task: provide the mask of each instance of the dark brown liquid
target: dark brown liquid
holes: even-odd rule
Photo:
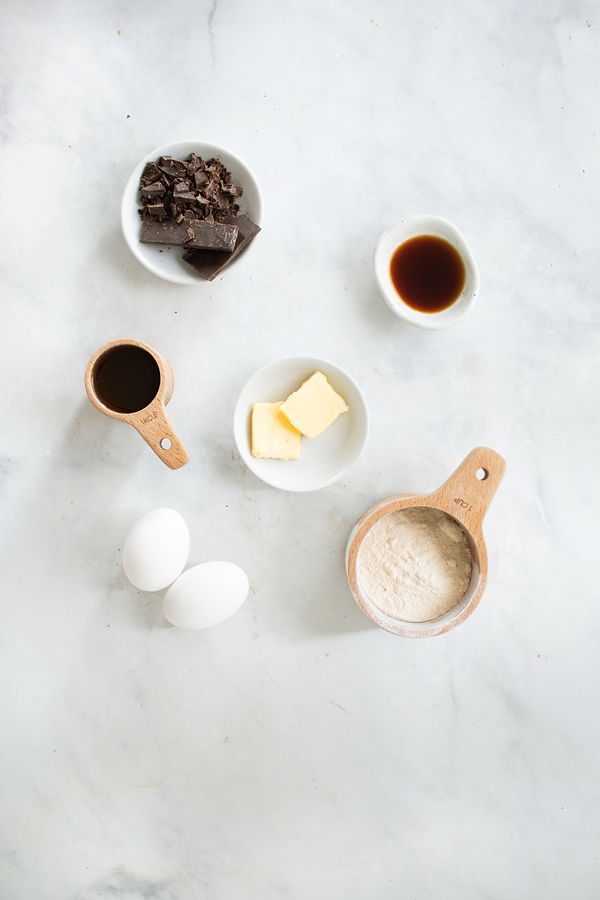
[[[124,344],[105,351],[95,364],[92,378],[95,392],[102,403],[112,410],[123,413],[135,412],[145,408],[156,396],[160,383],[160,369],[154,357],[145,349],[132,345]]]
[[[393,284],[401,299],[410,307],[423,313],[433,313],[441,311],[452,305],[462,292],[465,282],[465,266],[459,253],[449,242],[432,235],[421,235],[406,241],[395,250],[390,263],[390,276]]]

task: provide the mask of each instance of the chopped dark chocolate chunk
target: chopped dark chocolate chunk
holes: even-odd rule
[[[199,157],[192,153],[189,158],[186,164],[187,171],[190,175],[195,173],[200,170],[204,169],[205,165],[204,161]]]
[[[228,217],[237,215],[239,211],[239,207],[237,204],[233,204],[227,209],[220,209],[215,206],[214,209],[214,213],[215,221],[221,222],[225,222]]]
[[[206,170],[220,176],[225,174],[229,174],[220,159],[216,158],[212,158],[206,162]]]
[[[196,269],[202,278],[211,281],[227,267],[248,245],[261,229],[245,215],[227,217],[227,223],[234,223],[238,226],[239,231],[233,251],[228,253],[220,251],[204,249],[188,249],[183,255],[183,259]]]
[[[186,165],[181,161],[172,159],[170,156],[164,156],[159,159],[158,168],[161,172],[171,178],[182,178],[186,176],[187,172]]]
[[[166,215],[164,204],[162,202],[158,202],[153,204],[149,204],[145,207],[147,211],[151,216],[158,217],[162,217]]]
[[[220,186],[218,180],[214,179],[211,179],[204,184],[200,189],[203,196],[207,197],[206,198],[214,200],[220,192]]]
[[[150,162],[145,165],[141,178],[141,185],[143,186],[148,185],[153,182],[157,180],[160,176],[160,172],[157,166],[154,162]]]
[[[195,194],[191,192],[179,192],[173,194],[173,201],[177,203],[196,203],[197,199]]]
[[[141,200],[144,207],[153,204],[156,198],[160,198],[165,208],[166,215],[175,218],[185,209],[193,210],[197,219],[204,219],[211,213],[218,221],[222,221],[229,215],[235,215],[239,208],[233,199],[242,194],[241,188],[233,183],[231,175],[219,159],[214,158],[206,162],[197,156],[191,153],[186,161],[176,160],[167,155],[160,157],[157,163],[146,163],[140,183]],[[193,189],[189,180],[193,178]]]
[[[149,219],[143,220],[142,234],[140,240],[145,243],[160,244],[168,244],[198,249],[206,249],[212,252],[218,251],[222,252],[234,250],[238,236],[237,220],[227,224],[211,224],[203,221],[193,220],[185,220],[178,222],[170,219],[160,222]]]
[[[241,186],[234,184],[222,184],[222,191],[229,194],[234,197],[240,197],[243,192]]]
[[[231,196],[225,192],[221,190],[217,198],[216,202],[219,209],[228,209],[230,206]]]
[[[158,196],[162,196],[165,192],[165,186],[159,181],[155,181],[141,188],[141,193],[142,197],[150,199],[154,198]]]

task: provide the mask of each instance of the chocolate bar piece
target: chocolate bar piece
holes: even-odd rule
[[[142,197],[146,199],[151,200],[157,197],[164,195],[165,191],[165,187],[159,180],[141,188],[141,193]]]
[[[159,221],[144,218],[142,226],[141,242],[155,244],[168,244],[197,249],[203,249],[209,252],[229,252],[234,251],[238,235],[237,218],[226,224],[212,224],[202,221],[184,219],[180,222],[170,219]]]
[[[228,224],[237,224],[239,231],[233,252],[226,253],[212,249],[187,249],[182,258],[189,264],[195,268],[202,278],[211,281],[226,268],[253,239],[261,229],[246,215],[242,214],[235,216],[228,216],[223,221]]]
[[[234,197],[240,197],[243,192],[241,186],[231,183],[222,183],[222,191]]]
[[[196,203],[197,199],[194,193],[181,191],[173,194],[173,203]]]
[[[164,156],[159,159],[157,166],[159,170],[168,176],[172,178],[178,177],[181,178],[185,177],[187,171],[185,164],[181,161],[172,159],[170,156]]]
[[[163,203],[161,202],[157,202],[153,204],[148,204],[145,208],[148,213],[152,216],[157,217],[163,217],[167,214]]]
[[[161,174],[157,166],[154,162],[150,162],[145,165],[141,178],[140,186],[143,187],[159,179]]]
[[[204,169],[205,165],[204,160],[192,152],[185,163],[188,174],[193,174],[200,170]]]

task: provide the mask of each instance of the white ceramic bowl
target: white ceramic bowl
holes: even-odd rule
[[[234,436],[238,451],[249,469],[266,483],[284,490],[299,492],[316,490],[334,483],[358,459],[366,441],[368,430],[368,413],[363,395],[356,383],[344,370],[328,361],[309,357],[297,357],[278,360],[258,370],[246,384],[239,395],[234,414]],[[348,412],[341,414],[325,432],[315,439],[301,438],[301,457],[297,460],[277,460],[254,458],[251,453],[251,409],[255,402],[274,402],[285,399],[318,369],[324,373],[333,387],[345,400],[349,408]]]
[[[374,256],[374,265],[376,281],[382,297],[395,315],[423,328],[432,329],[442,329],[458,323],[472,308],[479,290],[479,279],[478,270],[472,253],[463,235],[449,220],[437,216],[423,215],[405,219],[399,224],[382,233],[376,245]],[[391,279],[390,264],[394,251],[405,241],[421,235],[433,235],[448,241],[462,257],[465,267],[465,282],[463,290],[455,302],[448,308],[436,313],[423,313],[408,306],[401,298],[395,288]]]
[[[250,169],[242,160],[226,149],[213,144],[194,141],[186,141],[166,145],[156,148],[138,163],[129,177],[123,194],[121,206],[121,219],[123,235],[134,256],[152,273],[170,282],[187,285],[209,284],[190,266],[182,260],[182,247],[142,244],[139,239],[141,231],[141,220],[139,216],[138,188],[142,171],[147,162],[157,160],[159,156],[169,155],[176,159],[183,159],[193,152],[205,159],[218,156],[232,175],[233,181],[242,187],[243,193],[239,201],[240,211],[246,214],[258,225],[262,225],[262,199],[257,181]],[[231,262],[232,267],[247,255],[254,241]]]

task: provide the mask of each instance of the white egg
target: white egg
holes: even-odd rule
[[[172,583],[183,570],[188,559],[190,542],[188,527],[180,513],[170,508],[160,508],[146,514],[136,521],[126,538],[123,550],[123,569],[128,580],[139,590],[154,592],[165,588]]]
[[[213,561],[197,565],[184,572],[166,592],[163,602],[163,613],[166,619],[176,626],[187,629],[204,629],[220,623],[231,616],[243,605],[249,590],[249,580],[243,569],[233,563],[222,561]]]

